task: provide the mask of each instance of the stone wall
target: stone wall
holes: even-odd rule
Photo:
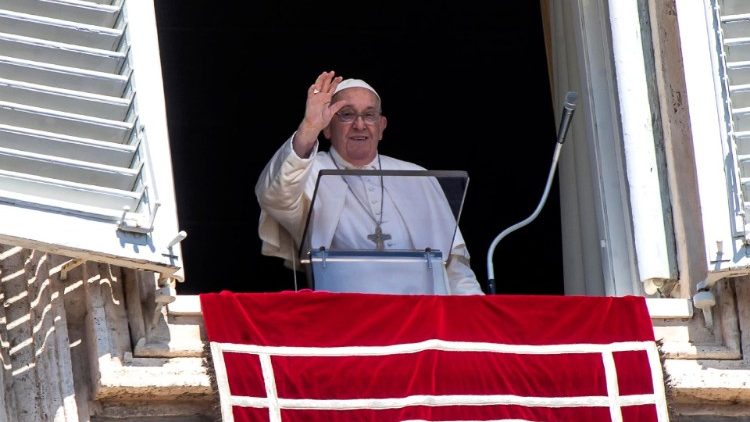
[[[0,296],[3,305],[0,309],[0,361],[4,367],[0,375],[5,392],[0,398],[0,421],[26,422],[51,421],[207,421],[215,419],[214,409],[218,403],[212,391],[202,357],[202,321],[194,298],[187,311],[180,311],[180,302],[161,293],[154,273],[119,268],[106,264],[76,261],[62,256],[18,247],[0,245]]]

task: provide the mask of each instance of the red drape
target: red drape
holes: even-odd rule
[[[488,421],[513,420],[542,421],[667,421],[666,408],[660,363],[644,298],[636,297],[491,296],[407,296],[313,292],[308,291],[258,294],[221,293],[200,295],[208,338],[211,343],[224,415],[226,420],[249,421]]]

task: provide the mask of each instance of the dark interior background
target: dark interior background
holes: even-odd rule
[[[342,76],[362,78],[378,89],[389,124],[379,148],[382,153],[417,163],[429,169],[467,169],[471,178],[460,225],[472,256],[472,266],[482,284],[486,282],[486,254],[491,241],[500,231],[528,217],[537,205],[543,191],[555,143],[556,124],[551,104],[540,9],[537,1],[401,1],[329,2],[264,0],[207,6],[204,2],[177,0],[155,1],[180,225],[189,235],[182,244],[187,281],[178,288],[181,293],[232,291],[275,291],[293,288],[292,274],[278,259],[261,256],[257,228],[259,209],[252,189],[269,156],[293,133],[303,115],[306,90],[322,70],[334,70]],[[556,183],[538,220],[505,238],[496,249],[494,261],[499,293],[563,294],[558,188]]]

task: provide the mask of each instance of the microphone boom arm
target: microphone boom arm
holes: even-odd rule
[[[501,240],[509,234],[531,223],[540,213],[545,203],[550,190],[555,173],[557,163],[562,145],[561,143],[557,143],[553,156],[553,162],[547,179],[547,183],[541,200],[532,214],[524,220],[513,225],[505,229],[495,238],[491,244],[487,257],[488,286],[490,294],[496,294],[496,289],[494,271],[492,260],[494,255],[495,248]]]
[[[552,162],[547,179],[546,185],[541,199],[533,213],[525,219],[505,229],[493,240],[488,251],[487,258],[488,294],[496,294],[496,288],[493,261],[494,251],[501,240],[509,234],[529,224],[538,216],[546,202],[555,174],[560,152],[566,136],[576,105],[577,94],[569,91],[566,95],[562,119],[558,132],[558,137],[555,150],[554,150]]]

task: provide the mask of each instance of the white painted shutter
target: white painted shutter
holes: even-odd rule
[[[750,49],[750,3],[743,0],[675,0],[680,34],[693,146],[694,150],[707,261],[708,277],[696,286],[702,290],[722,278],[750,274],[750,213],[750,129]]]
[[[717,35],[722,51],[720,63],[724,82],[723,91],[728,113],[729,137],[731,150],[733,171],[737,188],[733,192],[739,205],[738,214],[742,219],[737,228],[737,235],[750,239],[750,213],[750,149],[750,3],[740,0],[720,1],[717,10],[720,23],[720,30]]]
[[[0,241],[141,268],[152,269],[171,274],[180,267],[179,245],[167,247],[178,233],[153,3],[145,0],[0,0]]]

